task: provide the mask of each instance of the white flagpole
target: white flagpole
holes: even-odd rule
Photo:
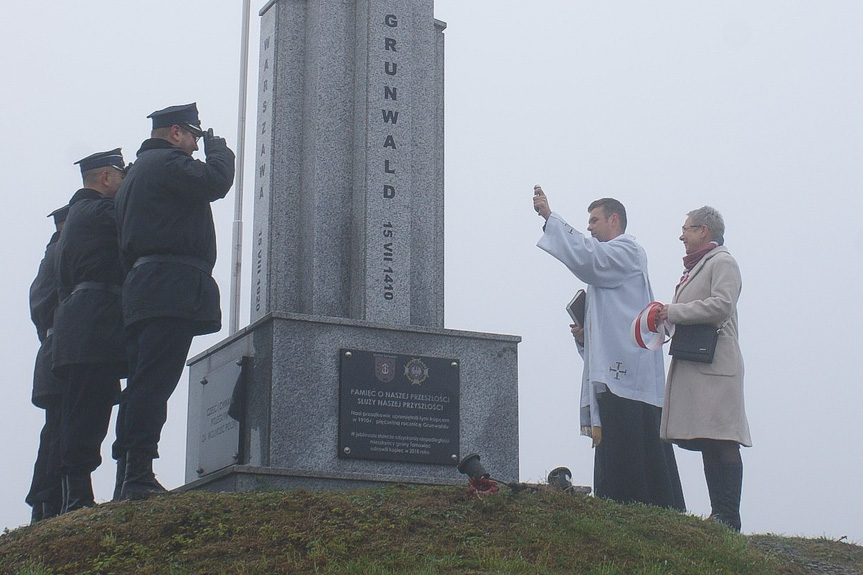
[[[242,262],[243,202],[243,184],[246,123],[246,101],[248,76],[249,31],[250,21],[250,0],[244,0],[243,7],[241,50],[238,117],[237,157],[235,191],[235,208],[233,226],[232,272],[231,281],[230,311],[229,322],[229,335],[238,332]]]

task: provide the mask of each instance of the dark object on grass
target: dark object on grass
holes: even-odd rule
[[[572,488],[571,477],[572,479],[572,473],[567,467],[557,467],[548,474],[547,481],[549,486],[553,488],[565,491]]]

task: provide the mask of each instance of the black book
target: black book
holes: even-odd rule
[[[575,323],[582,327],[584,326],[585,302],[585,292],[583,289],[579,289],[575,295],[566,307],[567,311],[574,323]]]

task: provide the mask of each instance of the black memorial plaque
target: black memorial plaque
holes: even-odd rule
[[[244,361],[238,360],[227,364],[206,375],[200,382],[203,387],[201,394],[200,421],[200,441],[198,449],[198,474],[202,475],[238,463],[240,427],[238,419],[239,415],[235,413],[237,397],[237,389],[241,382]]]
[[[459,460],[459,364],[458,360],[342,349],[340,354],[339,457],[450,465],[456,465]]]

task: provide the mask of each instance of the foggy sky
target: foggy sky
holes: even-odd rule
[[[706,204],[719,208],[726,220],[726,244],[740,265],[744,284],[739,310],[748,414],[754,446],[744,450],[743,530],[863,540],[861,485],[861,378],[855,364],[863,318],[858,291],[862,277],[855,249],[863,240],[859,219],[863,173],[863,40],[859,33],[863,6],[851,0],[812,3],[789,0],[695,2],[436,0],[435,16],[446,23],[446,328],[522,335],[519,353],[521,480],[540,481],[554,466],[569,466],[577,484],[592,484],[591,441],[578,435],[577,408],[582,363],[571,340],[564,306],[581,284],[558,262],[535,247],[543,221],[531,210],[532,185],[541,183],[553,208],[578,229],[586,229],[586,206],[597,197],[613,196],[627,205],[630,232],[647,248],[655,296],[668,302],[682,270],[679,234],[686,212]],[[29,508],[24,504],[44,413],[30,404],[33,361],[39,344],[28,314],[27,294],[53,227],[45,215],[66,202],[81,185],[76,159],[121,145],[128,161],[151,129],[146,115],[165,106],[197,101],[202,120],[236,146],[241,3],[216,0],[130,2],[97,0],[71,5],[7,5],[0,26],[4,147],[0,162],[6,177],[1,230],[5,269],[2,311],[2,443],[7,460],[0,475],[0,522],[11,529],[29,521]],[[155,472],[169,488],[183,484],[187,380],[183,379],[171,402]],[[222,291],[223,332],[195,339],[192,355],[218,342],[227,332],[233,191],[214,206],[220,246],[215,275]],[[687,504],[693,514],[706,515],[709,509],[699,454],[676,450]],[[248,149],[254,146],[259,1],[253,4]],[[95,479],[97,500],[109,499],[115,471],[109,456],[111,429]],[[248,324],[250,256],[245,248],[241,326]],[[245,245],[250,247],[252,201],[245,201]],[[246,170],[246,189],[255,181],[250,158]]]

